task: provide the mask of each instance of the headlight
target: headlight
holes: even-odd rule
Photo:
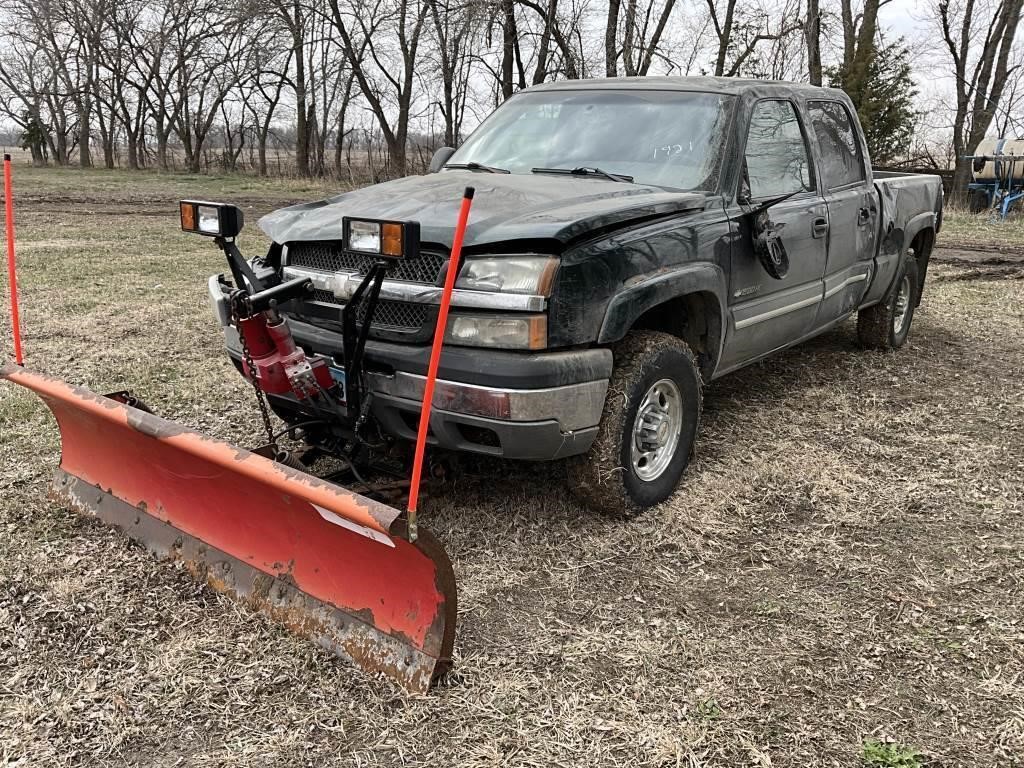
[[[507,316],[452,314],[449,318],[446,342],[458,345],[511,349],[544,349],[547,345],[547,318],[543,315]]]
[[[456,288],[483,291],[549,296],[555,272],[559,263],[558,259],[539,256],[508,256],[466,259],[456,283]]]

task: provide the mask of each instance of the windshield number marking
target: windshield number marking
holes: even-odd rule
[[[669,157],[683,153],[683,144],[673,144],[671,145],[667,145],[654,149],[654,159],[657,160],[660,156]]]

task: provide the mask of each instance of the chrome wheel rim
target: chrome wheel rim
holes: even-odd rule
[[[672,460],[679,442],[683,420],[682,396],[676,383],[669,379],[662,379],[652,385],[643,398],[637,411],[632,432],[631,459],[634,472],[638,478],[644,481],[653,481],[663,474]]]
[[[893,330],[895,335],[900,335],[903,331],[909,315],[912,293],[910,276],[904,276],[898,293],[896,297],[893,318]]]

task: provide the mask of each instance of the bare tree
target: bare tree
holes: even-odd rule
[[[287,167],[303,175],[335,172],[355,181],[371,176],[404,174],[428,157],[435,143],[458,144],[468,123],[520,89],[549,80],[583,78],[593,73],[634,76],[710,71],[719,76],[742,75],[822,82],[824,66],[831,63],[858,105],[880,52],[879,9],[892,0],[806,0],[614,0],[603,7],[588,0],[228,0],[0,0],[5,36],[0,49],[0,115],[18,127],[35,163],[99,163],[136,169],[147,165],[196,171],[211,165],[266,174]],[[956,115],[944,129],[927,127],[933,144],[949,143],[961,155],[997,120],[1004,131],[1014,123],[1000,104],[1016,102],[1014,42],[1023,0],[931,0],[936,18],[936,30],[956,74]],[[832,47],[822,29],[834,15],[837,44]]]
[[[46,57],[38,47],[16,34],[12,34],[0,56],[0,111],[16,125],[22,129],[24,140],[30,150],[34,166],[41,166],[46,164],[53,141],[50,113],[45,95],[53,89],[54,75]]]
[[[658,9],[656,0],[647,0],[642,4],[636,0],[626,0],[624,16],[620,17],[622,6],[621,0],[610,0],[604,37],[606,74],[611,77],[618,76],[618,58],[622,59],[625,76],[642,76],[648,73],[659,48],[669,20],[676,6],[676,0],[665,0]]]
[[[437,102],[444,122],[444,145],[455,146],[459,141],[464,117],[472,62],[470,47],[477,35],[479,24],[476,5],[471,2],[462,2],[457,5],[439,0],[430,0],[429,5],[435,39],[438,71],[441,77],[442,98]]]
[[[328,0],[332,20],[361,93],[375,117],[387,147],[392,171],[396,175],[405,175],[407,166],[407,143],[419,49],[429,8],[428,0],[358,0],[353,6],[343,6],[340,0]]]
[[[248,120],[253,127],[257,154],[256,172],[261,176],[268,176],[267,148],[275,115],[288,79],[286,74],[289,70],[294,53],[293,48],[289,47],[284,51],[265,50],[258,52],[254,60],[254,71],[251,86],[243,91],[243,112],[248,114]]]
[[[204,144],[219,114],[223,102],[244,77],[250,76],[248,56],[254,52],[244,34],[242,20],[221,12],[221,6],[211,0],[192,0],[193,5],[172,33],[170,51],[171,68],[174,74],[165,93],[171,106],[168,115],[182,146],[186,167],[190,172],[197,173],[201,170]],[[167,109],[163,104],[158,109]]]
[[[839,70],[839,79],[844,90],[849,94],[855,105],[859,105],[867,98],[871,66],[877,52],[878,36],[878,15],[880,8],[892,0],[865,0],[859,12],[853,5],[853,0],[841,0],[841,16],[843,31],[843,60]]]
[[[555,42],[561,58],[558,66],[550,65],[545,68],[549,74],[558,73],[571,80],[587,77],[581,23],[581,9],[577,8],[568,14],[561,16],[559,6],[555,3],[549,2],[547,6],[543,6],[533,0],[518,0],[519,4],[534,11],[543,22],[545,30]],[[525,88],[525,78],[521,85]]]
[[[962,195],[970,178],[970,161],[963,159],[986,134],[998,109],[1009,78],[1019,67],[1019,62],[1011,65],[1010,58],[1019,25],[1023,0],[966,0],[962,5],[940,0],[935,8],[942,39],[951,59],[955,81],[956,107],[953,122],[953,148],[956,158],[953,187],[955,194]]]
[[[763,8],[746,6],[738,7],[737,0],[726,0],[723,8],[717,0],[706,0],[711,21],[717,40],[713,74],[717,76],[737,76],[762,42],[774,41],[787,36],[800,29],[801,20],[784,13],[780,15],[776,31],[771,31],[771,18]]]

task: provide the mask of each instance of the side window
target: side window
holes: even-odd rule
[[[788,101],[760,101],[755,107],[751,118],[746,144],[744,190],[753,199],[769,198],[802,191],[811,191],[815,188],[805,139],[793,104]]]
[[[808,103],[808,114],[820,148],[822,171],[824,182],[830,189],[866,180],[863,156],[852,118],[845,105],[834,101],[813,101]]]

